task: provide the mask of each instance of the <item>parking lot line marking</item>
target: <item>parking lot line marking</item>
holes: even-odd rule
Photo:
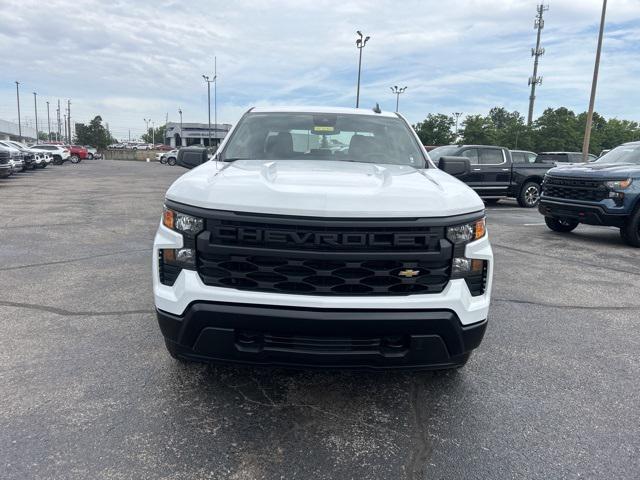
[[[522,224],[525,226],[543,226],[545,225],[544,221],[543,223],[528,223]]]

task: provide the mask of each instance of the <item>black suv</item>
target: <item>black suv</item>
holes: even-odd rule
[[[496,203],[500,198],[509,197],[516,198],[521,207],[530,208],[537,206],[540,196],[542,182],[545,174],[553,165],[540,162],[538,156],[533,163],[526,155],[512,157],[511,153],[507,148],[496,146],[474,145],[450,145],[437,148],[429,152],[430,158],[438,165],[442,158],[456,157],[467,160],[469,164],[469,171],[456,176],[468,185],[487,203]]]

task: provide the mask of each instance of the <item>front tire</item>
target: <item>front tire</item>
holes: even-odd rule
[[[538,183],[534,182],[527,182],[523,186],[519,195],[517,199],[519,206],[525,208],[532,208],[536,207],[540,199],[541,187]]]
[[[79,156],[75,155],[71,155],[69,159],[71,162],[71,163],[75,164],[79,163],[80,159]]]
[[[623,240],[629,245],[638,248],[640,247],[640,207],[637,207],[634,212],[629,218],[625,224],[620,230]]]
[[[88,154],[88,159],[91,160],[95,159],[94,158],[94,155],[91,153]]]
[[[175,166],[176,164],[176,159],[174,157],[170,157],[172,158],[167,159],[167,164],[171,166]]]
[[[563,233],[567,233],[572,231],[578,226],[579,222],[575,220],[565,219],[560,219],[552,217],[545,217],[545,222],[548,227],[549,228],[554,231]]]

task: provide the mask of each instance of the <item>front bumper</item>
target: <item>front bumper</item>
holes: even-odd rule
[[[9,176],[12,172],[12,168],[10,165],[6,164],[2,164],[1,166],[0,164],[0,178],[4,178]]]
[[[472,350],[481,343],[487,324],[486,320],[463,327],[454,312],[447,310],[413,310],[407,311],[389,310],[309,309],[244,305],[206,302],[197,302],[189,306],[184,316],[177,316],[158,310],[157,315],[161,331],[178,356],[193,360],[302,367],[388,369],[427,368],[445,368],[463,364]]]
[[[581,223],[592,225],[622,227],[628,217],[628,213],[613,213],[607,210],[604,206],[592,203],[588,204],[584,203],[564,201],[556,201],[542,197],[539,204],[538,209],[541,214],[548,217],[576,220]]]

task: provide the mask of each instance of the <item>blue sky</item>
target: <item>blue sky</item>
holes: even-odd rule
[[[361,106],[372,106],[378,101],[383,109],[394,109],[395,99],[388,88],[393,85],[409,86],[399,105],[412,123],[423,119],[427,113],[461,111],[465,114],[484,113],[494,105],[526,113],[528,97],[527,79],[532,69],[530,50],[535,44],[534,21],[536,1],[522,0],[376,1],[362,2],[324,0],[146,1],[0,0],[0,54],[4,64],[0,74],[0,119],[16,120],[15,80],[20,80],[23,117],[33,122],[33,91],[39,92],[39,118],[46,117],[45,101],[72,100],[72,119],[86,121],[100,113],[117,137],[138,136],[144,129],[143,118],[152,118],[158,124],[179,119],[177,108],[182,107],[185,121],[207,121],[206,86],[200,75],[213,73],[213,55],[218,57],[218,120],[232,123],[251,105],[296,104],[354,106],[357,68],[356,29],[372,37],[364,51]],[[587,108],[601,4],[600,0],[550,0],[542,42],[547,52],[541,59],[539,74],[545,78],[537,93],[536,116],[548,107],[567,106],[579,112]],[[609,5],[596,109],[605,116],[640,120],[640,0],[614,0]]]

